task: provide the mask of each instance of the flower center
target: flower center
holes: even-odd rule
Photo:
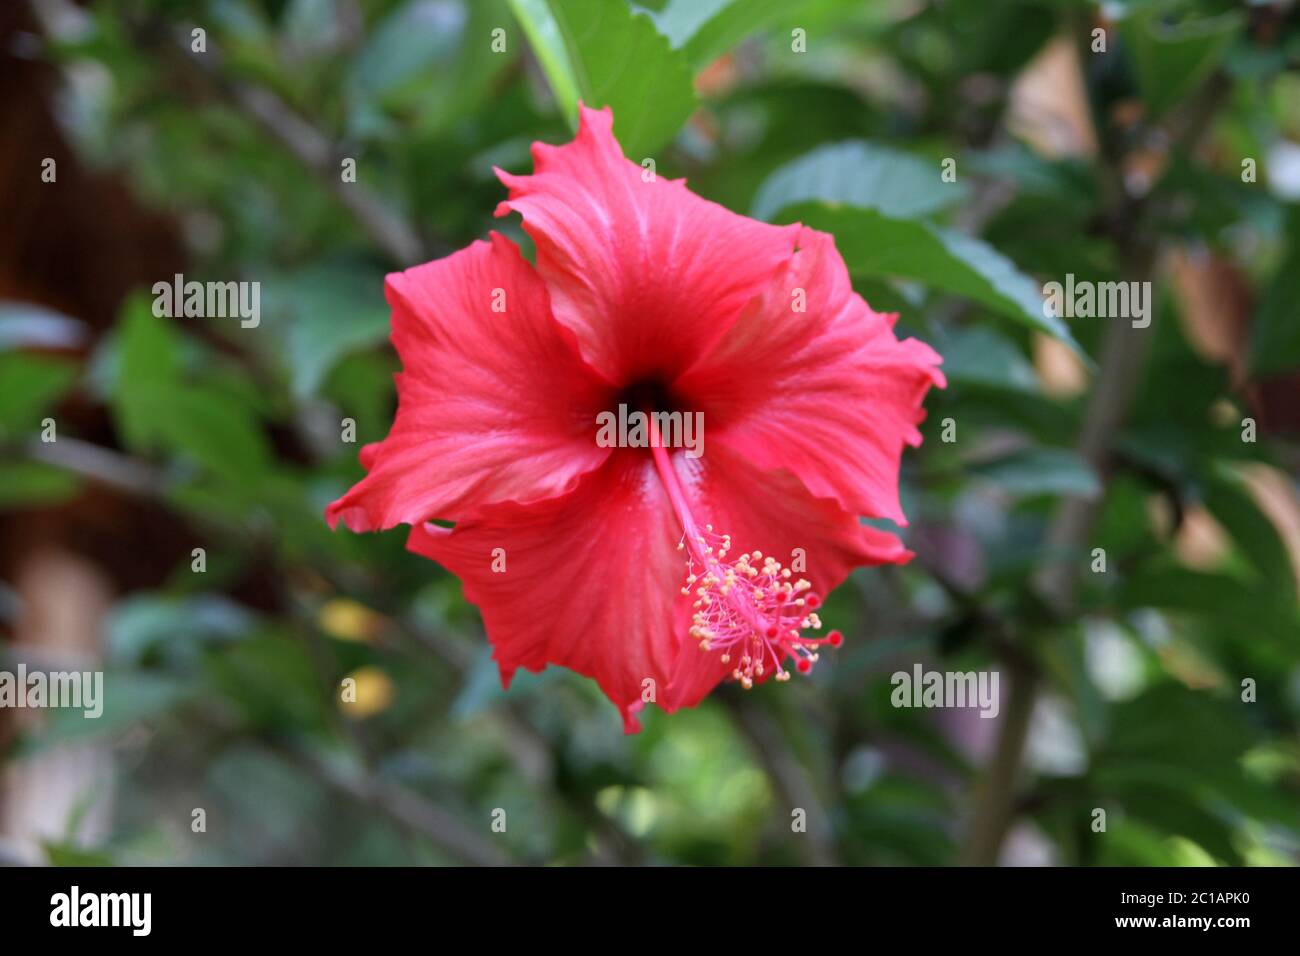
[[[784,663],[793,657],[797,671],[807,674],[818,659],[817,648],[825,643],[837,648],[843,641],[839,630],[820,638],[804,638],[802,630],[822,627],[816,610],[822,602],[807,580],[795,577],[774,558],[755,550],[728,561],[733,544],[730,535],[715,532],[712,524],[698,525],[666,450],[652,435],[651,449],[656,467],[684,533],[677,550],[686,551],[686,580],[681,593],[696,597],[690,634],[704,651],[719,651],[723,663],[735,664],[730,676],[748,690],[770,670],[778,682],[790,679]]]

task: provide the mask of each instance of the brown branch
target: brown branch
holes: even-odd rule
[[[780,728],[767,712],[743,694],[727,696],[726,701],[738,727],[746,738],[772,783],[780,802],[790,811],[801,807],[806,813],[807,830],[794,843],[805,866],[834,866],[838,863],[829,816],[810,783],[807,772],[787,746]]]
[[[174,34],[161,19],[153,18],[130,25],[131,36],[138,43],[236,108],[315,176],[394,263],[405,266],[425,261],[429,253],[416,231],[361,182],[344,182],[340,170],[344,155],[334,142],[272,91],[226,75],[219,52],[211,48],[202,53],[192,51],[189,36]],[[78,16],[68,14],[69,5],[58,0],[33,0],[45,31],[60,40],[60,32],[78,28]]]
[[[476,835],[448,810],[427,798],[379,776],[354,773],[295,746],[272,744],[271,749],[324,783],[355,801],[380,811],[398,825],[429,840],[450,855],[465,863],[482,866],[505,866],[512,862],[506,853],[487,839]]]
[[[995,865],[999,860],[1002,844],[1015,818],[1024,751],[1040,682],[1036,674],[1017,667],[1012,659],[1012,685],[991,760],[980,782],[961,860],[966,865]],[[1154,333],[1154,325],[1135,329],[1129,321],[1112,322],[1105,335],[1097,378],[1094,383],[1076,449],[1104,482],[1109,471],[1112,442],[1133,399]],[[1044,541],[1044,563],[1033,584],[1050,610],[1064,620],[1072,610],[1081,578],[1082,558],[1104,495],[1092,497],[1070,496],[1057,510]],[[1103,143],[1114,211],[1111,220],[1128,280],[1150,281],[1158,254],[1158,240],[1139,230],[1140,202],[1128,192],[1123,181],[1122,150],[1108,137]],[[1194,149],[1207,133],[1231,86],[1221,74],[1213,75],[1189,104],[1170,118],[1164,131],[1171,155]]]
[[[72,438],[63,438],[51,444],[33,442],[26,449],[29,457],[56,465],[82,477],[126,493],[147,498],[160,497],[166,487],[166,477],[159,469],[112,450]],[[548,777],[553,770],[555,759],[549,742],[522,715],[514,703],[507,702],[486,715],[500,730],[504,749],[525,778],[536,783]],[[394,627],[403,638],[429,652],[462,679],[467,679],[475,656],[442,633],[434,632],[407,618],[394,618]],[[628,863],[640,860],[640,848],[588,798],[574,802],[572,809],[597,830],[603,838],[611,862]],[[360,800],[367,795],[353,788],[352,795]]]
[[[29,459],[58,467],[108,487],[142,497],[154,497],[161,494],[165,487],[165,478],[157,469],[115,451],[71,437],[64,437],[48,443],[33,439],[23,449]]]
[[[361,182],[343,182],[341,175],[342,153],[319,131],[272,92],[227,78],[222,73],[215,53],[193,53],[185,46],[186,61],[203,75],[271,138],[277,141],[317,178],[352,215],[376,244],[382,248],[395,263],[405,266],[422,262],[426,257],[422,242],[415,232]]]

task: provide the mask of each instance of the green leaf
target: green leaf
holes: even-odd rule
[[[969,326],[957,330],[937,346],[943,357],[943,371],[949,381],[1020,391],[1033,392],[1038,391],[1038,379],[1030,362],[1011,341],[989,328],[981,326]]]
[[[591,108],[613,107],[615,131],[626,155],[639,160],[670,141],[696,106],[692,76],[685,58],[675,53],[647,15],[635,13],[622,0],[511,0],[512,8],[532,44],[555,95],[571,124],[576,126],[578,98]]]
[[[1095,496],[1100,492],[1100,483],[1095,473],[1082,458],[1072,451],[1052,448],[1026,448],[971,467],[970,471],[994,482],[1010,493],[1021,496],[1045,494]]]
[[[273,326],[285,342],[294,395],[300,399],[314,394],[326,376],[340,359],[347,355],[383,342],[389,331],[389,310],[384,297],[382,274],[356,266],[343,264],[312,267],[276,283],[268,301],[275,317]]]
[[[473,0],[465,3],[469,13],[453,55],[439,63],[429,82],[422,76],[403,90],[417,106],[419,130],[425,135],[444,129],[455,120],[481,112],[488,108],[486,103],[502,74],[511,69],[523,45],[515,38],[507,38],[505,52],[499,52],[493,48],[493,30],[509,26],[509,12],[506,0]]]
[[[1136,817],[1157,830],[1191,839],[1221,860],[1237,862],[1238,852],[1230,840],[1231,828],[1239,822],[1241,810],[1264,820],[1280,814],[1294,822],[1294,808],[1280,804],[1244,769],[1241,759],[1259,733],[1242,715],[1242,707],[1216,695],[1166,683],[1112,707],[1112,731],[1093,755],[1089,779],[1124,808],[1126,816]]]
[[[187,457],[233,484],[241,484],[253,480],[267,469],[271,458],[269,445],[250,410],[224,391],[208,386],[142,384],[130,391],[127,406],[146,447],[158,447]]]
[[[81,484],[76,476],[55,466],[33,461],[14,461],[0,464],[0,508],[57,504],[74,496],[79,492]]]
[[[190,383],[182,379],[180,365],[182,339],[171,321],[154,316],[144,299],[136,299],[126,307],[118,342],[117,370],[113,393],[114,415],[126,446],[138,450],[162,450],[184,456],[233,483],[245,483],[267,470],[271,457],[269,445],[246,400],[216,385]]]
[[[1243,19],[1235,12],[1170,25],[1160,21],[1163,5],[1154,4],[1136,13],[1122,25],[1123,36],[1131,49],[1137,80],[1152,120],[1157,118],[1195,89],[1220,63]]]
[[[546,77],[555,98],[571,128],[576,129],[578,116],[577,105],[581,93],[559,24],[547,0],[509,0],[511,9],[523,30]]]
[[[382,97],[429,66],[452,55],[457,49],[466,16],[462,6],[432,0],[413,0],[400,6],[385,18],[371,34],[351,65],[350,78],[353,85],[367,97]],[[481,41],[487,43],[486,35]]]
[[[1296,303],[1300,296],[1300,210],[1291,207],[1286,230],[1287,251],[1272,278],[1252,322],[1249,356],[1252,373],[1262,378],[1300,367],[1300,321],[1296,320]]]
[[[322,682],[317,662],[309,655],[303,644],[277,631],[268,631],[248,638],[209,655],[205,662],[206,675],[212,686],[221,693],[253,723],[272,728],[288,726],[314,730],[325,725],[332,700],[328,691],[338,692]]]
[[[116,389],[118,393],[139,383],[148,382],[162,383],[175,380],[179,372],[181,355],[181,337],[171,320],[154,315],[146,298],[135,295],[124,307],[117,335],[117,356]]]
[[[107,850],[89,849],[70,843],[54,841],[44,841],[41,845],[49,865],[56,867],[110,867],[115,864],[112,856]]]
[[[34,425],[45,411],[57,402],[76,383],[77,367],[70,361],[43,356],[14,352],[0,353],[0,432],[16,435]]]
[[[1181,612],[1210,623],[1220,639],[1248,633],[1250,651],[1266,651],[1269,646],[1285,650],[1288,661],[1293,655],[1297,613],[1293,604],[1288,606],[1261,593],[1258,586],[1232,575],[1194,571],[1181,567],[1145,569],[1122,582],[1117,595],[1118,605],[1125,608],[1158,608]]]
[[[334,0],[290,0],[283,14],[280,33],[283,41],[295,52],[322,49],[330,50],[337,46],[339,34],[343,32],[338,17],[334,17],[335,7]]]
[[[701,69],[748,35],[770,25],[776,20],[797,15],[801,9],[810,5],[809,0],[670,0],[661,10],[651,14],[661,33],[665,35],[675,50],[680,50],[693,69]]]
[[[1219,475],[1210,479],[1203,495],[1205,505],[1236,542],[1241,553],[1281,602],[1292,605],[1295,601],[1295,583],[1289,554],[1282,538],[1271,521],[1259,508],[1254,500],[1237,479],[1230,475]]]
[[[130,597],[117,603],[109,614],[106,627],[107,656],[112,663],[126,667],[140,665],[149,653],[155,651],[172,660],[192,656],[196,648],[206,643],[234,640],[251,630],[256,620],[248,610],[223,595],[201,594],[183,597],[150,593]]]
[[[967,192],[964,184],[942,182],[938,165],[903,152],[862,141],[849,141],[820,147],[779,168],[763,183],[753,203],[752,216],[769,220],[787,206],[811,200],[875,210],[894,218],[922,218],[964,198]]]
[[[458,720],[464,721],[488,710],[499,703],[504,697],[499,675],[499,669],[488,652],[479,652],[462,687],[451,708],[452,715]]]
[[[923,222],[890,216],[873,209],[832,207],[820,202],[802,202],[785,208],[774,220],[781,222],[800,222],[833,235],[851,273],[862,276],[886,276],[913,280],[937,289],[964,296],[1022,324],[1054,336],[1084,354],[1060,317],[1045,314],[1043,297],[1034,282],[998,251],[979,239]]]
[[[101,693],[98,703],[102,705],[102,713],[97,718],[87,719],[85,715],[86,708],[66,707],[49,709],[47,730],[22,741],[19,751],[22,755],[32,755],[64,743],[97,737],[117,739],[128,729],[145,721],[154,728],[164,716],[175,707],[196,697],[197,691],[193,684],[173,676],[132,670],[107,669],[103,672]]]

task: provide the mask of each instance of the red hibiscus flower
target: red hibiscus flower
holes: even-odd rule
[[[595,679],[634,732],[646,700],[670,711],[695,704],[727,677],[746,685],[809,670],[822,644],[839,644],[839,632],[816,638],[819,600],[856,566],[903,562],[912,557],[895,536],[861,523],[859,515],[905,522],[897,494],[902,446],[920,443],[921,402],[930,384],[944,384],[936,353],[922,342],[895,338],[892,316],[876,313],[855,292],[830,236],[796,225],[777,227],[738,216],[625,159],[612,133],[612,113],[582,109],[579,133],[565,146],[533,145],[534,175],[497,174],[510,192],[496,214],[518,212],[537,249],[535,268],[499,233],[446,258],[388,276],[386,294],[393,311],[393,342],[403,362],[396,419],[386,440],[362,449],[367,476],[326,511],[358,532],[411,524],[408,548],[444,565],[463,580],[467,599],[479,607],[505,685],[517,669],[559,664]],[[643,414],[642,441],[598,441],[598,424],[619,407]],[[673,424],[694,419],[707,428],[707,444],[669,448]]]

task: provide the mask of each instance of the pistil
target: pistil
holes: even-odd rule
[[[681,593],[695,596],[690,634],[704,651],[719,652],[724,663],[732,664],[731,677],[747,689],[770,672],[779,682],[790,678],[784,663],[792,657],[796,671],[807,674],[818,659],[818,648],[825,643],[838,648],[843,636],[836,630],[821,638],[804,637],[802,631],[822,627],[816,610],[822,602],[807,579],[797,578],[772,556],[751,550],[729,560],[733,542],[730,535],[716,531],[711,523],[698,524],[670,458],[652,424],[651,449],[656,468],[684,533],[677,549],[686,554],[686,580]]]

